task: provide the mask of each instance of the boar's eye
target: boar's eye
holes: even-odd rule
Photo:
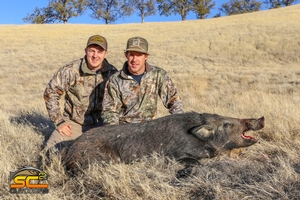
[[[223,122],[223,127],[225,128],[229,128],[231,125],[231,123],[227,121]]]

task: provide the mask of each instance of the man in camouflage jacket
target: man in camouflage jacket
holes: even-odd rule
[[[104,121],[104,125],[110,125],[122,123],[139,123],[145,121],[154,119],[156,117],[157,109],[157,101],[159,96],[164,104],[171,114],[183,113],[183,104],[179,97],[175,86],[165,70],[147,63],[148,55],[148,44],[147,40],[141,37],[132,37],[127,42],[127,46],[125,51],[125,55],[127,59],[123,66],[123,69],[109,78],[105,92],[103,102],[103,106],[102,117]]]
[[[84,132],[92,127],[103,125],[103,122],[101,117],[102,107],[102,103],[106,81],[113,73],[117,72],[117,69],[106,61],[107,51],[107,41],[103,36],[97,35],[93,35],[88,40],[85,50],[86,55],[82,58],[78,60],[70,62],[57,71],[48,84],[44,93],[44,97],[47,109],[50,119],[54,124],[56,128],[45,145],[45,150],[46,150],[64,141],[74,140]],[[62,115],[60,105],[60,97],[65,94],[64,111]]]

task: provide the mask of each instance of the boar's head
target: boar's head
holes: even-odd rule
[[[222,116],[214,114],[205,114],[207,113],[201,115],[202,124],[193,128],[190,132],[200,139],[213,146],[217,151],[226,150],[230,150],[236,148],[245,147],[250,146],[256,143],[258,141],[253,136],[247,135],[247,131],[255,131],[264,128],[264,117],[256,119],[241,119]]]

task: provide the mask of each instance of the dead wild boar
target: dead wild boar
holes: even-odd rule
[[[124,124],[99,127],[90,130],[86,132],[69,145],[62,153],[62,160],[69,172],[74,173],[81,168],[86,168],[89,163],[98,162],[122,161],[120,162],[130,163],[143,157],[150,155],[154,152],[188,164],[191,163],[197,163],[199,159],[213,157],[222,152],[236,148],[245,147],[255,144],[257,141],[254,137],[246,134],[247,131],[251,130],[255,131],[264,128],[264,117],[257,119],[241,119],[222,116],[215,114],[190,112],[188,113],[170,115],[150,121],[134,124]]]

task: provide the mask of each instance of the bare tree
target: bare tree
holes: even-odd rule
[[[213,9],[216,4],[214,0],[212,3],[212,0],[193,0],[193,10],[196,14],[197,19],[204,19],[210,14],[210,10]]]
[[[49,0],[49,2],[48,6],[40,9],[36,8],[32,14],[28,14],[24,19],[23,17],[23,21],[33,23],[53,23],[58,21],[59,22],[67,23],[70,18],[79,16],[80,15],[86,10],[86,0]]]
[[[193,7],[193,3],[192,0],[173,0],[175,1],[169,0],[157,0],[158,5],[158,9],[160,13],[160,15],[163,15],[168,16],[172,14],[178,14],[181,16],[182,20],[182,21],[186,20],[186,17]]]
[[[225,3],[223,3],[219,9],[219,10],[227,15],[231,15],[247,13],[257,11],[259,11],[262,3],[255,0],[230,0],[229,2]]]
[[[93,14],[92,12],[91,18],[92,17],[99,20],[101,19],[104,20],[106,24],[117,21],[118,19],[123,17],[126,16],[130,16],[133,12],[133,1],[131,0],[122,0],[124,1],[116,0],[88,0],[88,8],[92,10]]]
[[[142,19],[142,23],[144,23],[144,21],[145,17],[153,15],[157,14],[156,13],[155,0],[134,0],[134,4],[133,4],[136,9],[138,9],[138,14],[141,18]]]

